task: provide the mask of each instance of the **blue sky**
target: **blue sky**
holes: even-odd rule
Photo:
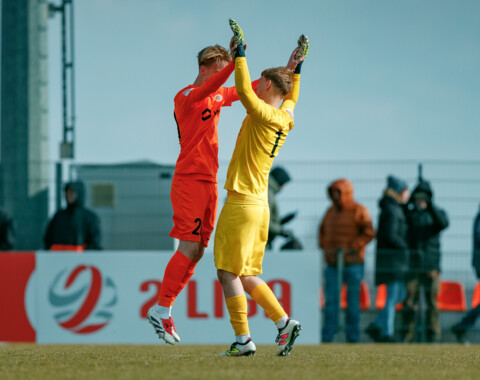
[[[285,65],[300,33],[308,34],[311,42],[310,53],[303,67],[300,98],[295,113],[296,124],[279,156],[280,160],[387,159],[479,159],[480,129],[480,1],[411,0],[265,1],[220,2],[215,1],[107,0],[75,0],[76,53],[77,162],[121,162],[146,159],[168,164],[175,162],[179,151],[176,127],[173,118],[173,98],[180,89],[193,82],[197,74],[196,53],[207,45],[218,43],[227,46],[231,36],[227,18],[235,18],[244,30],[248,46],[247,55],[251,76],[255,79],[264,68]],[[51,148],[49,157],[56,161],[61,133],[60,28],[58,16],[49,22],[49,86]],[[219,124],[220,160],[229,161],[245,111],[240,103],[223,109]],[[234,85],[232,76],[226,85]]]

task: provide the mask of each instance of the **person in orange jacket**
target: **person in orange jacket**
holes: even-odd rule
[[[332,202],[331,207],[327,210],[319,228],[319,246],[324,252],[326,264],[325,271],[325,307],[324,326],[322,331],[323,341],[328,342],[333,341],[337,326],[339,307],[339,298],[337,263],[337,256],[339,251],[343,252],[344,263],[342,276],[347,288],[346,337],[348,342],[354,343],[359,341],[360,333],[359,325],[360,317],[360,285],[364,272],[364,266],[365,246],[375,237],[375,233],[368,210],[362,205],[354,201],[352,183],[346,179],[339,179],[330,184],[328,188],[328,195]]]

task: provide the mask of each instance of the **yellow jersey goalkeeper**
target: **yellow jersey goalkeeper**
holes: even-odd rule
[[[308,40],[303,34],[299,40],[299,45],[293,52],[286,67],[271,68],[263,71],[255,92],[252,88],[245,53],[243,32],[235,21],[229,20],[234,34],[230,47],[235,61],[235,84],[239,98],[247,112],[238,135],[235,148],[229,165],[225,187],[228,192],[227,199],[220,215],[214,241],[214,255],[218,276],[223,288],[226,303],[236,340],[222,356],[242,356],[253,355],[257,350],[250,336],[247,315],[246,291],[256,303],[263,307],[278,329],[276,355],[284,356],[289,354],[301,329],[299,322],[289,318],[287,314],[267,284],[256,275],[262,274],[262,262],[268,235],[269,217],[268,194],[268,178],[273,162],[294,124],[293,112],[299,95],[300,70],[308,49]]]

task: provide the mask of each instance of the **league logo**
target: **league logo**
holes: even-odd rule
[[[110,277],[103,277],[101,272],[95,267],[91,265],[79,265],[70,271],[66,269],[62,271],[57,275],[49,289],[49,302],[58,311],[53,315],[59,326],[76,334],[87,334],[95,332],[103,328],[110,322],[113,317],[112,308],[117,302],[117,292],[115,284]]]

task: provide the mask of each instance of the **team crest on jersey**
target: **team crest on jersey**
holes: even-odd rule
[[[188,96],[189,94],[193,89],[194,88],[190,88],[188,89],[182,93],[184,94],[182,95]]]
[[[215,96],[215,101],[217,102],[221,102],[223,99],[222,95],[218,94]]]
[[[293,120],[294,120],[294,116],[293,112],[289,109],[285,108],[285,111],[289,114],[292,119]]]

